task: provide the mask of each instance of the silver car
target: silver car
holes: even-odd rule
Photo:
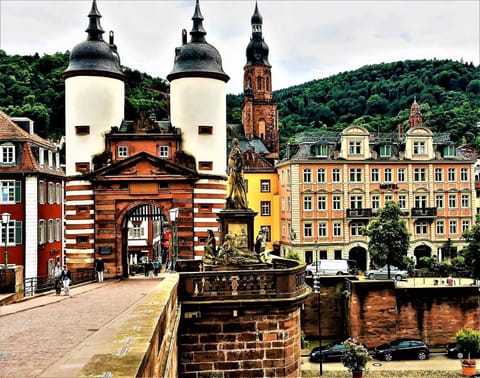
[[[378,269],[366,270],[365,275],[368,279],[388,279],[388,267],[387,265],[383,267]],[[407,279],[408,277],[408,272],[404,270],[400,270],[400,269],[394,266],[390,266],[390,278],[392,278],[398,281]]]

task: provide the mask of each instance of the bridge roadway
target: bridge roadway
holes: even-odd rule
[[[109,280],[102,283],[91,283],[84,285],[71,287],[69,296],[56,296],[54,291],[44,295],[38,296],[16,303],[0,307],[0,378],[61,377],[75,377],[84,365],[102,345],[102,340],[108,340],[115,330],[115,325],[120,324],[144,297],[161,281],[163,274],[158,277],[150,278],[139,276],[126,280]]]

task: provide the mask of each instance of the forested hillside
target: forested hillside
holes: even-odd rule
[[[480,148],[480,67],[448,60],[416,60],[366,66],[353,71],[340,73],[325,79],[315,80],[299,85],[275,91],[274,96],[278,101],[281,142],[285,142],[297,133],[320,130],[339,131],[353,123],[365,125],[371,131],[391,132],[396,130],[399,123],[405,123],[408,119],[409,110],[415,96],[423,114],[424,124],[436,132],[450,132],[453,140],[460,142],[464,136],[470,145]],[[30,56],[8,55],[0,49],[0,109],[12,116],[25,116],[34,119],[37,133],[44,137],[58,137],[64,134],[64,83],[61,75],[68,64],[68,52],[41,56],[37,54]],[[126,78],[126,119],[134,119],[139,109],[155,110],[158,119],[167,118],[166,97],[169,85],[164,79],[152,77],[146,73],[124,67]],[[227,95],[228,123],[241,123],[242,95]]]

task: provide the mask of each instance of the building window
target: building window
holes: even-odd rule
[[[327,145],[314,145],[313,148],[314,155],[317,157],[327,157],[328,150]]]
[[[62,226],[61,219],[58,219],[57,217],[55,224],[55,233],[54,238],[56,241],[60,241],[62,237]]]
[[[90,170],[90,163],[86,162],[78,162],[75,164],[76,168],[76,172],[81,173],[88,173]]]
[[[128,146],[122,145],[123,146],[118,146],[118,157],[120,158],[124,158],[128,157]]]
[[[337,183],[339,183],[341,181],[341,177],[340,170],[339,168],[334,168],[332,171],[332,182]]]
[[[261,201],[261,215],[264,216],[270,216],[270,201]]]
[[[267,225],[261,226],[261,228],[264,231],[265,239],[266,242],[270,242],[271,240],[271,226]]]
[[[416,155],[425,155],[426,153],[425,146],[425,142],[419,141],[415,141],[413,144],[413,154]]]
[[[417,221],[415,224],[415,231],[417,235],[427,235],[428,231],[428,223],[425,221]]]
[[[39,219],[38,230],[38,243],[41,244],[45,244],[46,240],[46,227],[45,220],[41,219],[40,221]]]
[[[336,237],[340,237],[342,234],[342,224],[340,223],[333,223],[333,236]]]
[[[435,168],[435,182],[442,182],[443,180],[443,169],[441,168]]]
[[[211,162],[202,161],[198,163],[199,165],[199,170],[212,170],[213,168],[213,163]]]
[[[323,222],[318,224],[318,237],[326,237],[327,235],[327,224]]]
[[[270,192],[270,180],[261,180],[260,187],[261,185],[261,192],[265,193]]]
[[[450,182],[454,182],[456,181],[455,176],[456,178],[455,170],[456,172],[455,168],[448,168],[448,181]]]
[[[1,163],[4,164],[14,164],[15,162],[15,147],[13,144],[9,143],[5,143],[5,144],[0,145],[0,153]]]
[[[310,168],[307,168],[303,169],[303,182],[306,183],[311,183],[312,181],[312,170]]]
[[[380,207],[380,197],[377,195],[373,195],[372,198],[372,208],[375,209],[379,209]]]
[[[470,207],[469,194],[462,194],[461,197],[461,207],[464,208],[468,208]]]
[[[211,126],[200,125],[202,126],[198,126],[198,134],[201,135],[212,135],[213,133],[213,127]]]
[[[350,198],[350,208],[353,209],[361,209],[362,207],[363,197],[359,195],[352,195]]]
[[[142,223],[138,224],[132,224],[132,226],[133,227],[129,228],[129,238],[132,239],[141,239],[144,235],[144,228],[142,227]]]
[[[51,150],[49,150],[48,153],[48,166],[50,169],[53,168],[53,155]]]
[[[13,180],[7,180],[3,181],[0,181],[1,189],[1,203],[14,203],[15,201],[15,181]]]
[[[350,182],[362,182],[362,169],[360,168],[351,168],[350,171]]]
[[[397,172],[398,182],[404,182],[406,181],[405,168],[399,168]]]
[[[290,212],[291,210],[291,197],[287,197],[287,211]]]
[[[260,91],[262,90],[262,78],[263,77],[259,76],[255,79],[257,79],[257,90]]]
[[[311,223],[305,223],[304,226],[304,238],[312,238],[313,236],[313,228]]]
[[[48,202],[49,204],[53,204],[55,201],[56,197],[55,188],[55,184],[51,182],[49,182],[48,185]]]
[[[7,238],[7,246],[10,245],[15,245],[16,243],[16,239],[15,228],[16,222],[14,221],[10,221],[9,223],[5,225],[1,224],[2,230],[1,228],[0,237],[0,245],[5,246],[5,234]],[[18,245],[18,240],[17,243]]]
[[[349,155],[360,155],[361,153],[361,142],[359,141],[349,141]]]
[[[394,181],[392,179],[392,169],[390,168],[386,168],[384,172],[384,181],[386,182],[390,182]]]
[[[333,196],[332,203],[333,210],[340,210],[342,209],[341,202],[341,197],[339,196]]]
[[[80,136],[89,135],[90,133],[90,126],[82,125],[78,126],[75,126],[76,135]]]
[[[427,197],[424,195],[418,195],[414,197],[415,206],[413,207],[420,208],[426,208],[427,206]]]
[[[443,235],[444,233],[444,221],[437,221],[436,224],[436,231],[437,235]]]
[[[160,158],[169,158],[169,146],[167,145],[161,145],[159,146],[158,147],[158,153]]]
[[[361,223],[352,222],[351,225],[351,235],[354,236],[362,236],[363,224]]]
[[[304,196],[304,206],[303,204],[304,211],[312,211],[312,196]]]
[[[451,220],[449,223],[449,233],[452,234],[456,234],[457,232],[457,221],[455,220]]]
[[[469,230],[470,226],[470,222],[467,220],[463,220],[462,223],[462,233],[468,230]]]
[[[317,171],[317,182],[320,183],[325,183],[326,181],[326,176],[325,169],[323,168],[319,168]]]
[[[79,245],[85,245],[89,244],[89,237],[87,236],[77,236],[76,239],[76,243]]]
[[[436,198],[436,207],[441,209],[444,208],[444,195],[442,194],[437,194],[435,198]]]
[[[374,182],[379,182],[379,169],[377,168],[372,168],[371,173],[371,181]]]
[[[281,199],[281,211],[284,212],[285,210],[285,199],[283,196]]]
[[[469,181],[468,178],[468,168],[461,168],[460,171],[460,179],[462,182],[466,182]]]
[[[404,210],[407,209],[407,196],[405,195],[399,195],[398,198],[398,202],[400,209]]]
[[[323,211],[326,210],[327,205],[326,207],[327,200],[326,196],[322,195],[317,197],[317,206],[319,211]]]
[[[415,168],[414,171],[414,181],[417,182],[425,182],[426,180],[426,169],[424,168]]]
[[[55,202],[58,204],[62,203],[62,187],[60,183],[56,183],[55,186]]]
[[[456,156],[456,150],[455,146],[445,146],[443,149],[443,153],[445,158],[452,158]]]
[[[384,146],[380,146],[380,157],[384,158],[388,157],[391,157],[391,146],[389,145],[382,145]]]
[[[456,202],[457,196],[456,194],[449,194],[448,198],[448,202],[449,208],[456,208],[457,206]]]
[[[393,201],[393,195],[390,194],[386,194],[385,197],[385,202],[389,202]]]
[[[48,242],[50,242],[50,243],[54,241],[54,223],[52,219],[49,219],[48,221],[48,225],[47,234]]]

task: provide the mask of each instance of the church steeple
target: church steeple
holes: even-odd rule
[[[415,95],[414,100],[410,110],[409,123],[409,127],[412,128],[422,126],[422,116],[419,105],[416,101],[416,97]]]
[[[195,9],[194,14],[192,17],[193,23],[193,27],[190,33],[191,37],[191,42],[197,42],[204,43],[206,42],[205,38],[206,32],[203,27],[203,21],[204,19],[201,13],[199,4],[199,0],[196,0],[196,5]]]
[[[249,45],[247,46],[246,53],[247,61],[247,65],[265,65],[270,67],[270,64],[268,60],[269,49],[263,38],[262,29],[263,19],[258,9],[258,4],[256,1],[254,13],[251,18],[252,34]]]
[[[92,41],[103,41],[102,35],[104,31],[101,26],[100,21],[101,15],[98,10],[96,0],[93,0],[92,7],[88,15],[89,19],[89,24],[86,30],[85,30],[88,34],[87,40]]]

